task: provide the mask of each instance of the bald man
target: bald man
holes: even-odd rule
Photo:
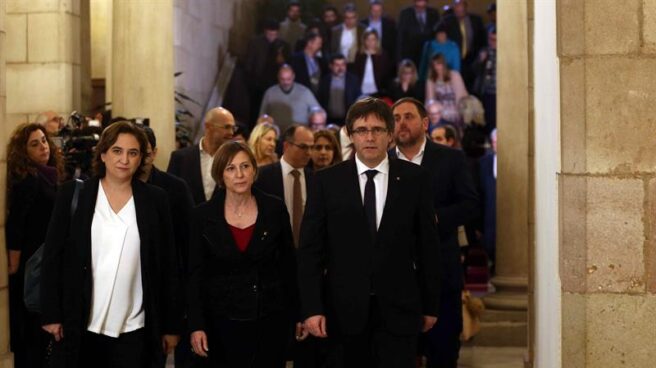
[[[211,171],[214,154],[223,143],[232,139],[236,128],[235,120],[231,112],[224,108],[218,107],[208,111],[204,119],[205,133],[197,145],[177,150],[171,153],[169,164],[167,172],[183,179],[188,185],[191,190],[194,201],[196,205],[211,199],[216,189],[216,184],[212,178]]]
[[[51,135],[57,135],[59,131],[63,126],[63,119],[60,115],[53,111],[47,111],[38,115],[36,122],[41,125],[45,127],[46,131]]]

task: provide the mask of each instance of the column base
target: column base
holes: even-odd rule
[[[8,353],[2,354],[0,356],[0,368],[14,368],[13,353],[9,352]]]

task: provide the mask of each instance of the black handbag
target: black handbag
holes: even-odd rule
[[[41,270],[43,256],[44,244],[41,244],[39,247],[28,260],[25,265],[23,299],[25,305],[28,311],[35,313],[40,313],[40,292]],[[79,179],[75,179],[75,187],[73,197],[71,203],[70,213],[72,217],[76,210],[78,202],[80,189],[85,185],[83,181]]]

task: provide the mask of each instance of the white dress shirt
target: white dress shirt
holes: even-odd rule
[[[121,334],[137,330],[145,326],[145,313],[143,307],[143,296],[140,251],[141,246],[135,206],[133,196],[119,212],[115,213],[111,207],[101,184],[99,184],[98,193],[92,223],[91,236],[92,276],[93,280],[90,317],[87,329],[92,332],[112,337],[117,337]]]
[[[291,172],[295,169],[290,164],[286,162],[283,155],[280,161],[282,169],[283,182],[284,196],[284,200],[289,213],[290,223],[291,223],[293,214],[291,212],[293,208],[293,192],[294,178]],[[296,170],[298,170],[300,174],[299,179],[301,185],[302,201],[302,205],[305,209],[306,197],[306,182],[304,174],[304,170],[305,169],[301,168]]]
[[[200,139],[199,145],[200,151],[201,174],[204,192],[206,200],[210,200],[215,190],[216,184],[212,177],[211,172],[214,156],[203,150],[203,143],[204,137]]]
[[[364,205],[365,186],[367,182],[367,175],[364,173],[369,170],[375,170],[379,172],[373,179],[375,187],[376,207],[376,226],[379,228],[382,217],[386,201],[389,175],[389,159],[386,157],[379,165],[374,168],[370,168],[360,161],[356,154],[355,159],[363,205]]]
[[[407,161],[411,162],[418,165],[421,165],[424,155],[425,148],[426,144],[426,138],[424,138],[424,140],[421,146],[419,153],[412,158],[412,160],[409,160],[400,150],[398,146],[395,148],[397,155],[398,158]]]
[[[361,87],[361,91],[363,95],[372,95],[378,92],[378,90],[375,79],[374,73],[373,62],[371,54],[367,54],[367,56],[362,84]]]

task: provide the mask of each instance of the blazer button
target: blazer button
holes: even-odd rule
[[[258,290],[258,289],[257,285],[253,285],[253,292],[255,292],[255,294]]]

